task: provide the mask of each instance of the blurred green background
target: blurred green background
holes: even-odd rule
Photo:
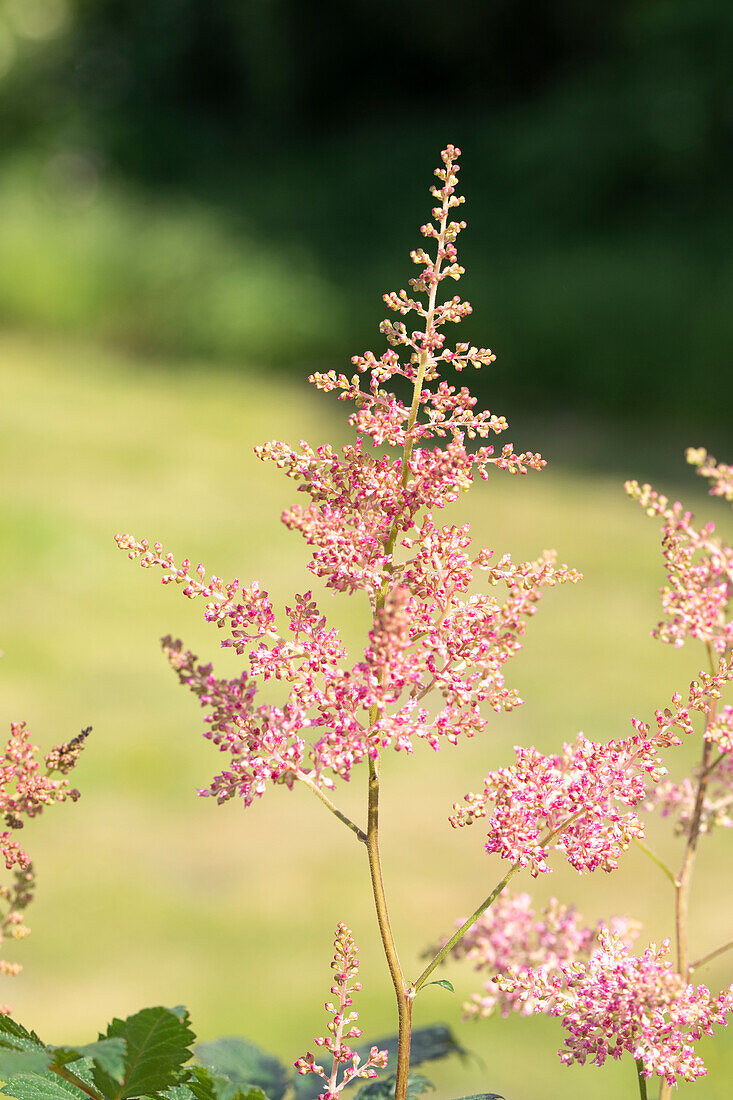
[[[469,3],[256,0],[0,0],[0,450],[3,460],[0,703],[5,720],[25,718],[44,747],[91,723],[96,731],[77,774],[84,798],[33,823],[27,838],[40,874],[29,939],[12,951],[26,971],[3,990],[19,1017],[53,1041],[83,1039],[112,1016],[152,1003],[187,1003],[202,1037],[240,1031],[292,1061],[321,1033],[333,928],[344,919],[362,944],[362,1024],[374,1036],[393,1029],[390,986],[376,937],[361,849],[306,792],[274,791],[249,811],[195,799],[222,760],[200,736],[201,715],[159,656],[157,638],[170,630],[225,672],[238,666],[192,605],[128,562],[111,541],[118,529],[149,537],[227,577],[259,578],[280,602],[306,586],[306,548],[278,524],[295,488],[254,458],[251,445],[268,438],[346,439],[342,406],[308,390],[303,378],[313,367],[343,369],[351,353],[380,345],[381,292],[406,283],[438,151],[449,140],[462,145],[469,231],[461,239],[466,291],[475,306],[464,337],[493,346],[499,362],[474,381],[486,402],[509,417],[516,446],[546,452],[549,469],[523,480],[496,475],[451,510],[455,522],[473,521],[477,543],[529,558],[548,545],[587,575],[582,586],[548,594],[511,676],[528,703],[461,750],[385,761],[385,871],[406,969],[495,883],[500,868],[481,851],[480,834],[453,832],[445,821],[451,805],[524,741],[550,752],[581,729],[597,739],[625,733],[632,714],[647,718],[697,671],[703,654],[661,647],[649,638],[663,578],[656,526],[623,498],[623,478],[654,479],[733,533],[730,515],[682,465],[684,446],[706,444],[730,460],[728,353],[731,324],[730,199],[733,11],[727,2]],[[468,970],[452,968],[456,997],[434,988],[418,1001],[417,1023],[447,1020],[478,1059],[436,1071],[440,1098],[490,1089],[516,1100],[634,1096],[632,1065],[565,1071],[554,1056],[562,1034],[552,1020],[459,1023],[461,1000],[477,987]],[[633,852],[613,878],[558,872],[535,885],[537,897],[576,899],[588,919],[630,910],[656,939],[671,933],[671,899],[665,878]],[[731,936],[728,835],[704,843],[693,913],[693,950],[700,955]],[[730,1095],[733,1043],[726,1035],[705,1049],[712,1075],[695,1092],[713,1100]],[[357,653],[368,619],[360,601],[324,597],[315,589]],[[354,816],[363,817],[363,776],[342,793]],[[702,977],[716,989],[732,977],[725,957]],[[675,841],[655,822],[654,843],[676,861]]]

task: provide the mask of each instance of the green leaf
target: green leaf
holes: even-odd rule
[[[505,1100],[505,1098],[499,1094],[491,1093],[483,1093],[479,1094],[473,1094],[459,1098],[457,1100]]]
[[[45,1049],[45,1045],[35,1032],[29,1031],[9,1016],[0,1013],[0,1045],[16,1049],[30,1049],[26,1043]]]
[[[124,1076],[124,1059],[126,1051],[126,1044],[123,1038],[105,1038],[82,1046],[74,1047],[60,1047],[48,1048],[53,1055],[52,1066],[63,1066],[75,1063],[81,1059],[88,1059],[117,1082],[122,1083]]]
[[[250,1087],[247,1091],[243,1091],[228,1078],[220,1074],[214,1074],[204,1066],[195,1065],[188,1067],[189,1075],[185,1084],[197,1100],[268,1100],[262,1089],[256,1086]]]
[[[169,1087],[159,1095],[167,1100],[194,1100],[194,1094],[187,1084],[180,1084]]]
[[[0,1080],[6,1081],[13,1075],[46,1071],[52,1056],[38,1036],[7,1016],[0,1015]]]
[[[432,985],[436,985],[441,987],[451,992],[454,992],[454,987],[450,981],[446,979],[440,979],[434,981],[428,982],[423,988]]]
[[[0,1080],[7,1082],[12,1077],[19,1074],[42,1072],[48,1068],[51,1056],[44,1048],[35,1044],[29,1044],[27,1049],[13,1048],[0,1046]]]
[[[356,1095],[355,1100],[393,1100],[395,1094],[396,1080],[396,1073],[386,1078],[372,1081],[361,1089]],[[435,1087],[431,1081],[422,1075],[409,1073],[408,1076],[406,1094],[407,1100],[412,1100],[429,1090],[434,1091]]]
[[[254,1087],[259,1088],[272,1100],[281,1100],[288,1085],[288,1074],[284,1066],[274,1057],[247,1040],[236,1037],[227,1037],[198,1045],[195,1052],[199,1061],[216,1075],[222,1075],[246,1095]],[[232,1100],[231,1096],[221,1096],[217,1091],[217,1100]]]
[[[86,1095],[76,1086],[66,1081],[49,1071],[39,1073],[24,1073],[15,1075],[8,1080],[0,1092],[20,1100],[87,1100]]]
[[[196,1038],[188,1026],[188,1017],[163,1007],[146,1008],[125,1020],[115,1019],[108,1026],[106,1039],[122,1039],[126,1045],[121,1076],[116,1077],[95,1060],[93,1076],[96,1087],[110,1100],[127,1100],[132,1097],[149,1096],[179,1083],[181,1066],[191,1057],[191,1046]]]

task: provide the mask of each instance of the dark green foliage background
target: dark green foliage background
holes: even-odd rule
[[[0,139],[3,149],[6,217],[38,228],[0,247],[0,259],[15,272],[0,279],[0,314],[8,323],[84,331],[134,348],[298,369],[313,363],[340,367],[349,355],[373,343],[382,308],[375,293],[406,281],[405,256],[428,212],[426,189],[439,149],[449,140],[462,145],[470,227],[461,253],[469,273],[465,286],[484,322],[467,336],[490,343],[502,358],[492,398],[623,417],[668,417],[723,428],[733,280],[730,248],[733,10],[727,0],[485,1],[329,0],[313,5],[295,0],[182,0],[66,0],[56,33],[19,39],[14,60],[0,82]]]

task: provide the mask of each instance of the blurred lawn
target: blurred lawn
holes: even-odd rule
[[[88,1038],[111,1017],[154,1003],[187,1003],[201,1037],[240,1031],[291,1061],[322,1031],[332,932],[338,919],[350,923],[362,948],[362,1021],[368,1037],[392,1031],[391,988],[376,936],[362,849],[305,791],[272,791],[249,811],[196,799],[195,792],[223,763],[200,735],[201,718],[193,698],[179,688],[159,653],[157,639],[169,630],[224,671],[238,667],[232,653],[217,653],[218,635],[202,621],[202,606],[182,600],[116,550],[111,536],[122,529],[148,537],[226,577],[260,578],[278,602],[310,584],[305,546],[281,527],[278,514],[293,498],[294,486],[252,457],[252,444],[272,437],[319,442],[343,435],[341,407],[296,382],[272,384],[264,375],[126,358],[92,346],[5,336],[0,342],[0,444],[5,475],[0,519],[4,566],[0,580],[3,615],[0,702],[4,720],[27,718],[37,741],[47,747],[91,723],[95,733],[76,775],[83,801],[56,809],[29,827],[27,841],[39,873],[38,897],[29,917],[34,935],[15,952],[26,970],[2,990],[20,1018],[54,1041]],[[624,734],[631,715],[647,718],[697,671],[700,653],[667,649],[650,640],[662,577],[656,525],[625,499],[619,478],[550,465],[544,473],[518,480],[497,474],[454,507],[452,521],[473,520],[476,542],[527,557],[550,545],[587,575],[584,585],[549,593],[509,677],[528,702],[515,713],[494,719],[488,736],[437,756],[426,749],[410,759],[389,755],[384,763],[384,854],[393,918],[406,970],[414,973],[419,952],[487,893],[500,870],[481,850],[480,832],[453,832],[445,821],[453,801],[478,786],[485,771],[508,760],[513,743],[533,742],[547,751],[582,729],[595,739]],[[587,1071],[562,1069],[554,1053],[561,1033],[552,1020],[459,1023],[459,1004],[477,986],[468,970],[452,968],[456,997],[434,987],[417,1002],[416,1024],[445,1019],[480,1059],[436,1069],[440,1097],[492,1089],[514,1100],[633,1096],[632,1063]],[[537,884],[536,895],[576,899],[588,919],[627,910],[644,920],[650,939],[670,932],[671,896],[665,877],[633,851],[615,876],[580,878],[562,870]],[[718,836],[703,847],[693,913],[693,952],[702,954],[731,936],[728,836]],[[731,1095],[733,1044],[726,1035],[706,1053],[713,1072],[697,1093],[713,1100]],[[361,600],[323,597],[327,612],[356,648],[368,620]],[[689,474],[684,492],[730,534],[729,516]],[[339,797],[361,821],[365,796],[359,775]],[[731,978],[725,958],[704,976],[715,989]],[[654,824],[655,845],[676,861],[675,844]],[[515,414],[510,436],[519,447],[534,447]]]

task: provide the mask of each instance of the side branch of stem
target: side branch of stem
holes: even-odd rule
[[[336,806],[326,794],[308,777],[300,775],[297,778],[306,785],[342,823],[346,825],[357,837],[362,843],[367,844],[367,834]]]
[[[408,991],[409,997],[414,997],[430,975],[468,931],[473,925],[498,897],[521,866],[519,863],[515,863],[509,871],[487,897],[436,954],[417,979],[411,985]]]
[[[638,838],[634,838],[634,844],[668,877],[674,887],[677,888],[679,884],[677,878],[669,867],[646,845]]]
[[[705,965],[709,962],[733,948],[733,939],[725,944],[703,956],[691,963],[688,968],[690,972],[694,971]]]

